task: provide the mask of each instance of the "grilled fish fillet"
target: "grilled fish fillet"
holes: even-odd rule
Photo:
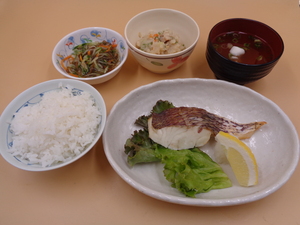
[[[165,110],[160,113],[153,113],[148,120],[149,137],[154,141],[168,148],[176,150],[185,149],[196,147],[200,147],[206,144],[212,135],[217,135],[219,131],[223,131],[235,136],[240,139],[246,139],[251,137],[255,131],[265,124],[267,122],[255,122],[243,124],[232,121],[209,112],[203,109],[194,107],[177,107]]]

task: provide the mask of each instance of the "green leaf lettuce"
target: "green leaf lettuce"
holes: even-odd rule
[[[172,150],[164,147],[152,141],[149,137],[147,122],[149,116],[141,116],[136,120],[135,124],[140,125],[143,129],[134,131],[131,138],[128,138],[124,146],[127,157],[127,161],[130,166],[133,166],[138,163],[147,163],[160,162],[164,164],[164,175],[173,187],[177,189],[188,197],[195,197],[196,194],[208,192],[213,189],[218,189],[230,187],[232,186],[231,182],[220,166],[216,163],[205,153],[198,148],[178,150]],[[170,107],[174,107],[172,103],[160,100],[153,108],[152,112],[158,113]]]

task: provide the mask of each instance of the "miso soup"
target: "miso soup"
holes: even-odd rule
[[[224,33],[216,37],[212,42],[214,47],[218,53],[227,58],[231,60],[239,63],[248,64],[261,64],[269,62],[273,59],[273,53],[270,47],[265,41],[258,37],[254,35],[249,34],[242,32],[238,32],[234,31],[230,32]],[[244,49],[245,53],[238,56],[232,55],[229,50],[234,46]]]

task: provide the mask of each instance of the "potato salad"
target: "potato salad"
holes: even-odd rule
[[[156,54],[170,54],[174,53],[179,52],[185,49],[185,45],[181,42],[179,36],[175,35],[171,30],[167,29],[160,32],[151,31],[147,34],[143,36],[140,32],[139,35],[140,39],[136,42],[136,47],[146,52]]]

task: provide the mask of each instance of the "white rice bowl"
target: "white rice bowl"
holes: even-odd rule
[[[60,79],[43,82],[28,89],[15,98],[6,108],[3,112],[0,118],[0,151],[5,160],[11,164],[21,169],[32,171],[42,171],[49,170],[61,167],[71,163],[78,159],[88,152],[96,143],[99,139],[103,131],[106,120],[106,109],[104,101],[102,97],[98,91],[90,85],[80,81],[65,79]]]

